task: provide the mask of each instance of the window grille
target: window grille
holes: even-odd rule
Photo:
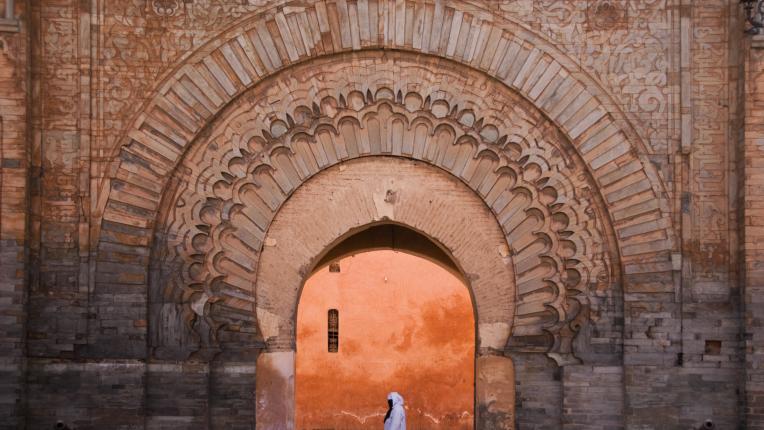
[[[334,309],[330,309],[328,312],[328,352],[333,353],[337,353],[338,351],[339,339],[338,335],[339,329],[339,315],[338,310]]]

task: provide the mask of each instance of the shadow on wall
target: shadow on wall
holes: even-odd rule
[[[339,272],[330,271],[328,266],[315,273],[306,283],[299,305],[297,321],[296,388],[296,424],[298,429],[380,429],[387,409],[386,396],[389,391],[398,391],[405,399],[408,429],[467,429],[473,427],[475,326],[471,299],[467,288],[462,281],[441,267],[425,259],[396,251],[382,250],[358,254],[339,260]],[[328,352],[328,309],[339,310],[339,348],[337,353]]]

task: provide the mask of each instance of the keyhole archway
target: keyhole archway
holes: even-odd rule
[[[392,222],[410,227],[441,243],[461,266],[474,300],[477,330],[476,401],[477,428],[512,428],[514,419],[514,371],[505,353],[544,353],[559,365],[580,363],[573,350],[573,337],[590,318],[605,328],[616,314],[601,305],[619,290],[611,282],[611,233],[597,188],[567,136],[525,99],[485,77],[461,75],[442,59],[390,87],[389,80],[396,68],[419,64],[406,53],[367,53],[352,57],[361,64],[358,75],[324,72],[315,65],[326,62],[340,68],[349,58],[343,55],[301,65],[231,103],[184,157],[164,201],[154,254],[150,304],[152,353],[159,358],[210,357],[235,363],[257,356],[256,411],[251,416],[261,428],[294,428],[294,372],[296,312],[301,287],[325,249],[355,230],[375,223]],[[303,76],[317,92],[301,93],[263,106],[296,76]],[[607,194],[630,205],[617,216],[640,216],[644,207],[623,193]],[[612,173],[614,180],[631,171],[625,168]],[[607,331],[608,341],[620,338],[618,331]]]
[[[405,398],[408,424],[414,428],[431,429],[468,429],[474,427],[475,321],[473,302],[460,269],[442,249],[422,234],[395,224],[373,226],[346,238],[330,249],[320,261],[303,287],[297,314],[295,389],[295,429],[327,428],[378,428],[385,414],[385,396],[390,390],[400,392]]]
[[[637,133],[607,91],[545,37],[471,2],[395,2],[395,6],[350,12],[356,3],[315,1],[288,8],[266,5],[184,58],[164,77],[115,147],[113,163],[105,172],[94,210],[95,221],[91,235],[98,242],[92,285],[92,303],[120,302],[141,310],[146,304],[147,333],[128,339],[105,324],[88,332],[96,352],[102,346],[131,355],[148,347],[153,360],[217,360],[217,365],[238,375],[247,359],[262,351],[257,362],[257,412],[231,418],[227,408],[212,408],[209,422],[235,422],[266,428],[293,427],[294,318],[300,286],[319,252],[334,240],[362,224],[391,218],[441,240],[463,266],[475,299],[478,333],[477,414],[511,427],[513,406],[497,405],[496,400],[512,399],[481,391],[481,377],[499,385],[508,380],[504,367],[481,373],[481,365],[512,351],[545,354],[561,366],[578,364],[572,340],[582,327],[596,325],[602,335],[595,348],[616,363],[623,340],[623,312],[620,276],[672,271],[675,243],[665,186]],[[319,216],[336,196],[317,193],[313,203],[301,207],[309,219],[293,224],[284,214],[292,199],[319,174],[336,174],[344,165],[384,156],[408,158],[457,178],[442,193],[419,193],[420,180],[406,188],[385,184],[342,208],[345,217]],[[114,288],[109,271],[117,250],[134,248],[139,257],[129,270],[149,274],[143,279],[130,273],[145,290]],[[454,188],[467,186],[485,213],[469,218]],[[480,216],[492,218],[500,237],[474,237]],[[311,16],[313,38],[288,31],[297,16]],[[460,219],[431,221],[442,214],[422,203],[435,200]],[[418,193],[417,204],[402,204],[388,190]],[[239,405],[251,392],[248,386],[224,402]],[[112,319],[109,306],[93,307],[95,319]],[[666,291],[673,291],[670,276],[655,281]],[[470,255],[480,259],[468,270]],[[486,415],[481,410],[481,394],[486,400]],[[462,16],[478,20],[462,24]]]
[[[295,422],[295,365],[298,304],[304,284],[314,268],[356,251],[358,244],[379,249],[387,247],[383,242],[369,242],[377,230],[371,227],[381,224],[397,224],[438,244],[440,251],[412,245],[410,252],[424,256],[455,273],[462,273],[474,306],[475,360],[475,428],[485,428],[485,423],[496,422],[495,428],[511,428],[514,410],[514,376],[511,360],[501,355],[511,329],[512,311],[515,295],[511,261],[507,257],[506,241],[496,220],[477,196],[460,181],[437,168],[411,160],[395,157],[367,157],[346,162],[318,173],[293,193],[274,219],[265,242],[258,273],[258,319],[267,348],[257,359],[257,425],[266,428],[298,428]]]

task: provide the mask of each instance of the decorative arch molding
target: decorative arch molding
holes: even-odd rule
[[[379,223],[395,223],[417,232],[443,248],[462,273],[472,296],[477,327],[477,349],[483,354],[501,354],[509,336],[515,310],[516,291],[512,260],[508,256],[505,235],[497,221],[471,189],[437,167],[402,157],[371,156],[354,158],[328,166],[303,183],[280,207],[269,226],[266,240],[257,259],[255,302],[259,328],[271,352],[294,349],[296,316],[300,293],[314,266],[325,252],[355,232],[373,227]]]
[[[272,299],[257,296],[258,268],[269,239],[271,222],[294,191],[319,172],[352,159],[385,156],[410,158],[439,168],[466,184],[500,224],[507,250],[505,258],[513,264],[517,294],[513,320],[509,311],[490,317],[488,322],[506,321],[513,331],[512,347],[547,353],[562,364],[576,362],[571,344],[579,325],[589,318],[597,318],[603,299],[617,295],[617,271],[610,227],[594,182],[568,140],[540,112],[510,90],[491,84],[492,80],[480,74],[468,75],[447,68],[449,62],[434,59],[422,69],[422,61],[401,53],[385,54],[369,52],[352,57],[358,68],[354,73],[343,73],[346,57],[327,58],[311,66],[300,66],[257,91],[236,100],[188,151],[173,177],[174,188],[166,192],[153,260],[158,263],[151,295],[157,322],[175,318],[187,321],[203,344],[213,345],[219,328],[256,331],[253,308]],[[388,85],[398,69],[419,69],[396,84],[416,91],[397,91]],[[292,337],[261,327],[259,333],[276,344],[292,342]],[[167,345],[162,325],[154,324],[154,345]],[[474,295],[496,301],[491,290],[502,291],[499,285]],[[180,349],[197,346],[176,342]],[[382,202],[396,197],[382,196]]]
[[[503,355],[503,348],[507,341],[516,297],[512,261],[507,256],[505,235],[492,213],[486,210],[484,201],[464,183],[437,166],[398,156],[369,156],[350,159],[319,171],[295,190],[280,208],[268,229],[267,244],[262,248],[257,267],[256,305],[259,325],[269,346],[258,356],[256,386],[257,428],[294,428],[294,359],[296,351],[295,332],[298,302],[305,282],[311,275],[311,270],[323,253],[356,231],[384,222],[393,222],[418,232],[438,246],[445,249],[464,275],[465,285],[471,293],[476,327],[475,394],[475,428],[514,429],[514,372],[511,359]]]
[[[510,88],[543,112],[570,140],[605,199],[608,214],[616,229],[625,273],[641,273],[672,270],[670,252],[675,247],[665,188],[656,170],[644,156],[647,152],[638,134],[619,111],[615,102],[583,71],[553,45],[521,25],[497,16],[477,1],[408,1],[362,0],[355,2],[339,0],[304,2],[264,8],[195,52],[169,75],[126,134],[96,205],[93,237],[103,238],[103,223],[125,224],[151,231],[154,218],[135,213],[157,213],[160,193],[189,144],[231,101],[266,78],[297,64],[331,54],[369,50],[392,49],[451,60],[466,73],[481,72]],[[147,197],[141,188],[153,191]]]
[[[201,72],[201,79],[213,82],[223,101],[232,99],[265,78],[291,66],[319,57],[344,52],[383,49],[401,50],[447,58],[498,78],[512,88],[516,73],[525,68],[524,75],[537,65],[559,68],[563,78],[569,78],[583,86],[582,96],[588,95],[597,99],[594,103],[604,106],[639,154],[650,153],[639,130],[632,126],[614,99],[594,77],[578,66],[579,61],[557,48],[557,43],[511,16],[500,14],[481,0],[363,0],[267,0],[256,10],[237,20],[211,40],[181,56],[178,62],[161,73],[152,98],[146,99],[134,120],[133,128],[139,128],[147,113],[151,112],[183,77],[191,78],[187,69],[192,65],[225,59]],[[228,86],[210,74],[216,71],[228,74]],[[130,138],[128,132],[116,149],[115,155]],[[496,75],[514,66],[514,73],[504,77]],[[511,66],[515,59],[520,65]],[[234,96],[225,95],[230,89]]]
[[[450,87],[433,82],[424,87],[411,80],[405,85],[398,83],[409,74],[420,78],[443,69],[468,78],[458,90],[450,89],[455,102],[448,106],[484,105],[479,99],[492,91],[516,96],[478,115],[495,123],[518,105],[536,110],[526,129],[538,128],[537,123],[548,124],[547,131],[566,144],[561,157],[580,162],[581,172],[592,180],[584,189],[603,202],[591,210],[602,212],[603,225],[612,225],[615,245],[607,251],[618,255],[618,264],[610,264],[609,274],[619,269],[628,274],[672,271],[673,229],[663,184],[652,165],[642,157],[643,147],[637,135],[606,94],[569,59],[532,33],[469,2],[341,1],[315,2],[264,10],[191,55],[161,87],[127,134],[95,206],[92,236],[98,239],[91,306],[106,306],[119,294],[133,295],[135,286],[149,284],[145,263],[123,264],[120,255],[127,253],[138,256],[137,261],[146,261],[153,247],[155,234],[164,234],[155,221],[166,216],[159,206],[176,204],[162,197],[183,178],[179,161],[188,159],[191,143],[206,140],[216,117],[228,115],[228,106],[253,94],[279,76],[291,78],[295,85],[284,85],[272,101],[313,100],[304,107],[313,110],[314,90],[301,86],[298,68],[319,67],[322,61],[344,61],[343,73],[363,75],[367,70],[349,60],[368,54],[402,58],[417,58],[405,67],[392,65],[387,70],[386,84],[404,106],[408,93],[433,94],[429,101],[434,104]],[[518,347],[543,350],[569,358],[576,325],[566,316],[587,314],[564,309],[572,305],[560,300],[553,313],[566,315],[555,334],[542,328],[546,323],[530,324]],[[177,304],[189,301],[170,282],[158,292],[151,290],[155,304],[170,295]],[[255,321],[244,324],[239,301],[225,313],[240,313],[235,322],[229,321],[223,325],[254,331]],[[92,344],[111,339],[108,328],[91,330]],[[116,259],[131,272],[119,278],[108,272]],[[548,315],[547,301],[535,302],[539,315]],[[274,107],[264,108],[272,114],[297,111]],[[276,129],[290,126],[287,117],[274,122]],[[211,320],[204,323],[214,330],[201,330],[214,334],[219,324]],[[565,288],[556,288],[553,297],[565,297]],[[491,91],[475,92],[475,82]],[[566,283],[567,271],[561,271],[560,285]],[[186,324],[201,324],[192,314]],[[554,261],[561,268],[573,259]],[[358,85],[365,101],[368,88]],[[156,270],[151,273],[153,285],[160,274]],[[175,318],[189,318],[189,314],[180,312]],[[125,285],[114,285],[114,279],[123,280]],[[550,336],[558,346],[548,346]],[[533,132],[520,129],[519,136]],[[488,135],[499,133],[486,127]],[[217,340],[208,334],[209,344]]]

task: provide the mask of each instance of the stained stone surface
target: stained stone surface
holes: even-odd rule
[[[378,249],[345,257],[338,262],[340,272],[333,272],[325,265],[305,282],[297,313],[295,373],[295,422],[297,428],[354,428],[360,430],[377,430],[384,417],[387,409],[386,398],[391,389],[405,397],[407,426],[435,430],[465,430],[473,428],[475,389],[475,324],[469,291],[458,276],[427,259],[400,249]],[[327,346],[327,330],[338,326],[338,348],[332,352]],[[337,310],[338,324],[332,327],[327,320],[329,309]],[[400,243],[398,230],[390,235],[395,244]]]
[[[483,362],[514,369],[514,402],[496,402],[518,428],[697,428],[710,419],[719,428],[764,428],[764,235],[762,187],[764,162],[764,41],[746,34],[738,0],[215,0],[16,0],[13,20],[0,24],[0,411],[0,428],[48,428],[60,420],[80,428],[251,428],[257,421],[258,387],[277,385],[274,357],[294,350],[293,322],[288,311],[294,290],[327,247],[353,229],[399,217],[441,243],[471,279]],[[312,202],[307,220],[287,210],[291,198],[320,180],[336,185],[349,165],[364,162],[370,172],[404,161],[411,164],[414,185],[436,176],[452,185],[428,196],[447,209],[428,214],[401,189],[389,187],[356,200]],[[291,403],[271,412],[279,422],[289,422]],[[279,270],[290,274],[288,289],[274,280]],[[341,217],[322,218],[332,205],[341,206]],[[286,244],[272,234],[294,238]]]

